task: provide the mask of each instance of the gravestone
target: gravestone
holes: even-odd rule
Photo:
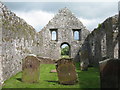
[[[82,46],[80,53],[80,67],[82,71],[87,71],[88,69],[89,62],[88,58],[89,54],[88,56],[87,44],[86,46],[87,43],[84,43],[86,44]]]
[[[80,65],[81,67],[81,71],[88,71],[88,63],[84,61],[85,62],[81,62]]]
[[[75,66],[72,59],[61,58],[63,59],[59,59],[56,63],[56,68],[58,76],[59,82],[61,84],[68,85],[72,85],[76,83],[77,81],[77,75]]]
[[[40,75],[40,61],[37,57],[33,56],[28,56],[23,60],[22,69],[23,70],[22,77],[22,81],[24,82],[33,83],[37,83],[39,81]]]
[[[107,59],[103,61],[102,61],[98,64],[100,64],[100,76],[101,84],[101,88],[120,88],[120,60],[116,59]]]

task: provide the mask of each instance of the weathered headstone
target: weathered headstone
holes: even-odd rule
[[[72,59],[68,59],[62,58],[63,59],[59,59],[56,63],[58,64],[56,64],[56,68],[58,75],[59,82],[60,84],[71,85],[75,84],[77,81],[77,75],[75,66]]]
[[[101,88],[120,88],[120,60],[116,59],[107,59],[105,60],[100,62],[100,76],[101,84]]]
[[[84,61],[80,63],[81,70],[83,71],[87,71],[88,69],[88,63]]]
[[[88,58],[88,54],[87,45],[83,45],[81,51],[80,52],[80,56],[81,62],[80,63],[80,67],[82,71],[87,71],[88,69],[89,62]]]
[[[40,75],[40,61],[37,57],[33,56],[28,56],[23,60],[22,69],[23,70],[22,77],[22,81],[24,82],[33,83],[37,83],[39,81]]]

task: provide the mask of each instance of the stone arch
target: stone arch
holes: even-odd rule
[[[68,46],[69,50],[68,51],[68,56],[71,57],[71,47],[69,43],[65,42],[63,42],[62,44],[61,42],[60,49],[60,54],[62,58],[62,46],[64,45]],[[65,47],[64,46],[64,48],[65,48]]]

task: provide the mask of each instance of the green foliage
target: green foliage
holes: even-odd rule
[[[94,68],[92,67],[87,70],[89,71],[81,71],[79,66],[81,65],[78,62],[76,65],[76,70],[78,74],[78,78],[79,82],[77,84],[73,85],[60,85],[58,82],[58,80],[57,73],[50,73],[51,70],[55,69],[55,65],[53,64],[41,64],[40,69],[40,78],[39,83],[35,83],[31,84],[29,83],[25,83],[21,81],[22,73],[23,72],[21,72],[7,80],[4,85],[3,88],[99,88],[100,86],[99,73],[98,68]]]
[[[103,25],[100,24],[98,24],[98,28],[99,28]]]
[[[67,46],[63,48],[61,50],[61,55],[69,55],[69,46]]]

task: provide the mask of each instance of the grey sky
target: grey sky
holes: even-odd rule
[[[70,9],[75,16],[80,19],[87,28],[88,29],[92,31],[93,29],[97,27],[98,24],[103,22],[105,19],[118,13],[118,3],[116,2],[5,2],[5,3],[9,9],[16,13],[16,14],[24,19],[30,24],[34,24],[32,26],[38,31],[40,31],[48,22],[54,15],[55,14],[57,13],[59,9],[66,7]],[[34,20],[35,18],[39,18],[38,20]],[[36,14],[40,14],[41,15],[36,15]],[[46,19],[45,17],[46,15]],[[30,17],[30,21],[29,19]],[[38,12],[40,13],[37,13]]]

